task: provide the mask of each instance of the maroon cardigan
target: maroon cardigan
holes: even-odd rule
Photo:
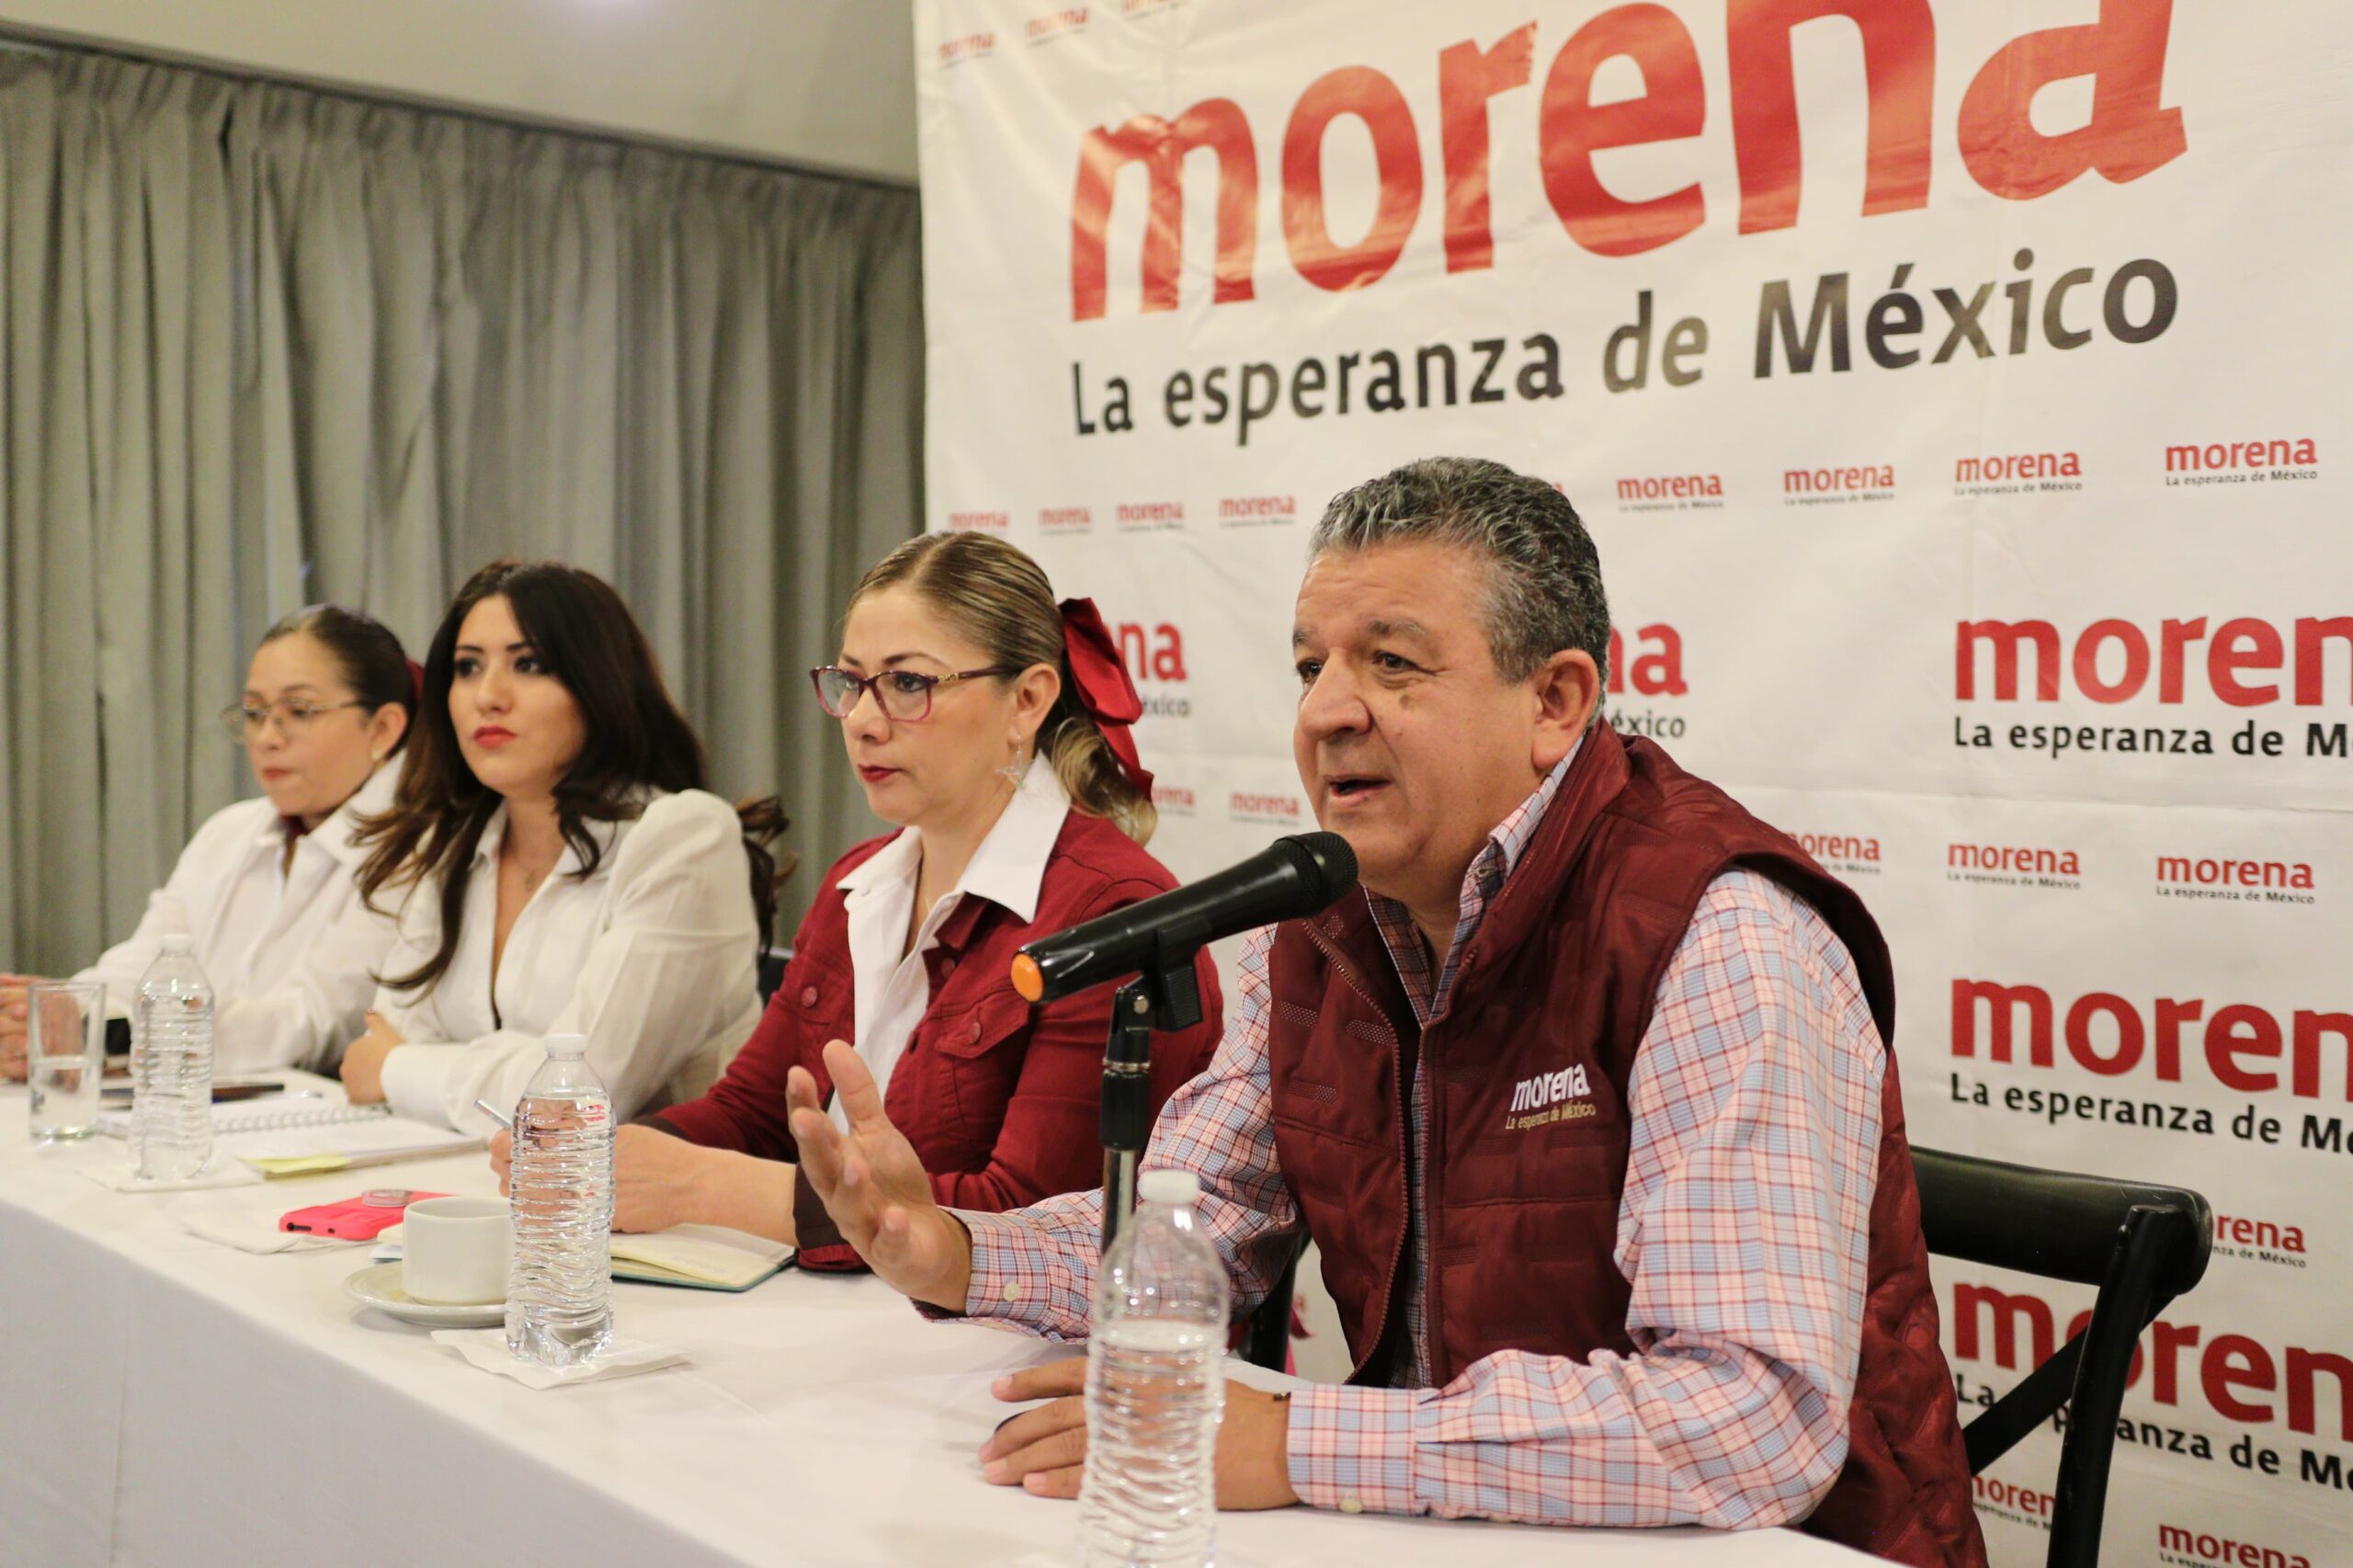
[[[931,1174],[935,1199],[944,1206],[996,1212],[1100,1184],[1099,1088],[1114,987],[1107,985],[1037,1006],[1014,992],[1009,965],[1022,944],[1173,888],[1176,879],[1109,821],[1070,811],[1044,869],[1035,919],[1026,924],[991,900],[968,895],[941,927],[927,958],[930,999],[885,1089],[885,1110]],[[814,1074],[822,1096],[833,1093],[820,1053],[829,1040],[854,1040],[854,987],[842,878],[892,840],[892,834],[857,846],[832,867],[797,935],[793,958],[755,1032],[717,1085],[700,1098],[655,1112],[646,1121],[700,1144],[798,1163],[784,1093],[789,1068],[801,1064]],[[1199,1027],[1154,1040],[1152,1112],[1206,1066],[1222,1033],[1222,1005],[1216,972],[1205,951],[1196,962],[1204,1016]],[[806,1182],[795,1180],[794,1210],[801,1265],[815,1269],[862,1267]]]

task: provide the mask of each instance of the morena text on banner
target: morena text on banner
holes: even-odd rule
[[[1162,380],[1154,407],[1169,429],[1231,427],[1236,447],[1248,447],[1253,430],[1284,415],[1302,421],[1483,404],[1545,402],[1566,394],[1561,345],[1552,333],[1506,331],[1465,341],[1362,347],[1280,363],[1267,360],[1173,369]],[[1865,311],[1862,335],[1868,362],[1885,369],[1947,363],[1966,348],[1968,359],[2026,354],[2037,340],[2061,351],[2083,347],[2097,335],[2090,325],[2069,326],[2067,296],[2097,277],[2091,267],[2062,272],[2036,310],[2030,277],[2001,284],[2008,314],[1991,302],[1997,282],[1981,281],[1966,295],[1949,286],[1927,290],[1942,316],[1943,335],[1928,348],[1927,310],[1906,285],[1914,267],[1908,261],[1896,267],[1893,286]],[[1836,271],[1814,279],[1802,326],[1790,279],[1763,283],[1756,317],[1755,378],[1854,370],[1848,273]],[[2162,262],[2143,258],[2124,263],[2108,279],[2097,318],[2117,343],[2144,345],[2165,333],[2176,318],[2180,298],[2172,272]],[[1126,372],[1091,372],[1083,361],[1069,362],[1074,433],[1081,437],[1125,434],[1138,427],[1133,381]],[[1598,357],[1600,382],[1614,394],[1649,386],[1654,333],[1653,291],[1637,293],[1635,318],[1608,334]],[[1711,336],[1705,321],[1685,316],[1660,332],[1656,358],[1663,384],[1681,388],[1702,381]],[[2032,266],[2033,252],[2020,249],[2014,261],[2020,269]]]
[[[2230,1093],[2353,1101],[2353,1013],[2324,1006],[2291,1008],[2285,1017],[2258,1004],[2217,1003],[2210,1016],[2204,997],[2156,997],[2144,1018],[2141,1006],[2115,993],[2091,990],[2056,1006],[2052,993],[2040,985],[1962,977],[1950,981],[1950,1052],[1956,1059],[1978,1059],[1981,1040],[1988,1063],[2086,1072],[2101,1078],[2140,1074],[2163,1083],[2182,1083],[2186,1070]],[[2284,1057],[2289,1072],[2276,1070]]]
[[[2112,271],[2096,305],[2077,311],[2070,298],[2098,277],[2094,267],[2068,267],[2052,281],[2036,309],[2034,278],[1981,281],[1966,288],[1913,286],[1914,262],[1897,263],[1888,288],[1861,312],[1863,345],[1870,363],[1886,370],[1950,361],[1965,347],[1972,359],[2027,354],[2037,339],[2060,352],[2080,348],[2094,341],[2097,324],[2120,344],[2150,343],[2169,329],[2179,310],[2179,290],[2170,267],[2154,258],[2136,258]],[[1777,359],[1787,375],[1854,369],[1849,273],[1821,274],[1813,284],[1802,329],[1790,279],[1772,279],[1761,285],[1756,319],[1754,377],[1773,377]],[[1654,312],[1653,291],[1639,290],[1633,320],[1612,330],[1603,347],[1602,383],[1612,393],[1643,390],[1649,383]],[[1711,335],[1705,321],[1688,315],[1664,329],[1658,361],[1662,381],[1672,388],[1701,381]],[[2021,248],[2013,256],[2013,267],[2024,273],[2034,266],[2034,252]],[[1925,335],[1940,326],[1932,350]],[[1997,285],[2006,305],[1992,302]]]
[[[1477,403],[1542,401],[1564,395],[1559,344],[1551,335],[1538,331],[1514,343],[1504,335],[1477,339],[1461,347],[1442,341],[1400,349],[1384,347],[1304,358],[1286,367],[1265,361],[1173,370],[1163,381],[1158,407],[1170,428],[1233,425],[1236,446],[1247,447],[1253,427],[1283,412],[1302,420]],[[1092,381],[1081,362],[1070,365],[1075,435],[1122,434],[1135,428],[1130,381],[1118,373]]]
[[[2006,323],[1992,303],[1996,281],[1978,282],[1966,299],[1953,287],[1937,287],[1927,291],[1941,313],[1942,335],[1927,360],[1932,365],[1947,364],[1965,346],[1975,359],[2027,354],[2037,336],[2054,350],[2080,349],[2097,335],[2089,324],[2069,325],[2069,295],[2097,276],[2090,266],[2063,271],[2048,289],[2038,313],[2033,305],[2034,278],[2023,277],[2000,285],[2007,304]],[[1828,369],[1841,373],[1853,368],[1849,325],[1849,274],[1824,273],[1816,279],[1802,333],[1789,279],[1768,281],[1761,289],[1756,328],[1754,374],[1760,380],[1772,376],[1777,348],[1789,374],[1810,374],[1826,351]],[[2162,261],[2138,257],[2112,272],[2102,292],[2097,319],[2111,338],[2127,345],[2145,344],[2165,334],[2179,312],[2179,292],[2172,271]],[[1874,300],[1863,315],[1864,347],[1870,363],[1887,370],[1920,363],[1930,321],[1918,294],[1908,288],[1914,263],[1897,265],[1889,290]],[[2035,265],[2032,250],[2020,249],[2012,263],[2021,273]],[[1987,329],[2002,334],[1998,351]]]
[[[2208,1333],[2204,1324],[2180,1321],[2191,1305],[2186,1298],[2152,1324],[2128,1373],[2128,1387],[2145,1389],[2150,1403],[2171,1411],[2195,1401],[2233,1425],[2259,1427],[2282,1425],[2298,1435],[2353,1442],[2353,1358],[2291,1343],[2275,1347],[2243,1333]],[[2088,1308],[2063,1321],[2057,1306],[2034,1285],[2012,1290],[1995,1285],[1955,1280],[1949,1287],[1954,1360],[2015,1373],[2041,1364],[2090,1320]],[[2201,1432],[2190,1439],[2200,1446],[2211,1443]],[[2283,1401],[2257,1397],[2285,1393]]]
[[[1536,20],[1493,40],[1454,39],[1434,49],[1444,266],[1448,275],[1495,267],[1490,104],[1501,95],[1537,89],[1535,173],[1568,241],[1590,255],[1625,258],[1683,240],[1707,222],[1702,182],[1640,200],[1618,197],[1596,171],[1597,153],[1699,137],[1711,120],[1710,89],[1690,27],[1665,5],[1608,7],[1565,37],[1538,83]],[[2188,146],[2182,110],[2162,103],[2170,5],[2113,5],[2089,23],[2026,32],[1997,48],[1975,68],[1949,126],[1962,165],[1979,188],[2010,201],[2038,200],[2095,170],[2110,184],[2135,181],[2179,158]],[[1073,323],[1103,319],[1109,309],[1108,239],[1120,170],[1141,165],[1147,208],[1137,306],[1144,313],[1177,308],[1181,276],[1211,277],[1212,306],[1257,299],[1261,133],[1238,98],[1213,91],[1174,114],[1142,113],[1079,134],[1069,196],[1069,301]],[[1427,233],[1423,128],[1397,79],[1369,65],[1337,62],[1302,85],[1279,134],[1282,242],[1293,270],[1310,286],[1336,293],[1365,290],[1392,276],[1417,232]],[[1802,203],[1801,97],[1791,34],[1827,8],[1740,0],[1722,8],[1739,234],[1796,226]],[[1927,0],[1851,0],[1836,8],[1860,35],[1867,114],[1861,214],[1870,218],[1929,205],[1939,27]],[[1370,139],[1377,183],[1371,224],[1352,242],[1335,236],[1325,199],[1324,142],[1340,119],[1358,121]],[[1184,266],[1187,167],[1195,151],[1211,153],[1216,171],[1214,265]],[[2038,92],[2056,80],[2086,74],[2094,79],[2089,123],[2058,135],[2039,130],[2030,112]],[[1621,56],[1635,63],[1644,90],[1634,97],[1595,103],[1596,77]]]

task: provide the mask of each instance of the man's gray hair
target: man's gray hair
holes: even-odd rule
[[[1341,493],[1329,503],[1312,537],[1311,556],[1331,550],[1358,551],[1390,542],[1425,540],[1471,549],[1487,559],[1488,588],[1483,614],[1493,660],[1505,680],[1520,681],[1562,649],[1583,650],[1593,658],[1607,689],[1610,620],[1596,548],[1573,505],[1555,486],[1488,460],[1440,457],[1416,460]]]

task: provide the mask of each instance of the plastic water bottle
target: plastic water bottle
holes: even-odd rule
[[[591,1360],[611,1338],[609,1235],[613,1207],[614,1131],[608,1093],[584,1058],[586,1040],[579,1035],[551,1035],[546,1040],[547,1058],[531,1078],[516,1108],[510,1183],[513,1243],[506,1317],[506,1344],[516,1357],[553,1368]]]
[[[1093,1306],[1086,1392],[1089,1435],[1079,1498],[1082,1562],[1089,1568],[1203,1568],[1213,1562],[1216,1433],[1223,1410],[1222,1357],[1228,1335],[1230,1285],[1223,1264],[1193,1214],[1199,1180],[1191,1171],[1154,1170],[1142,1176],[1138,1210],[1119,1233],[1101,1267]]]
[[[136,1176],[144,1180],[176,1180],[193,1176],[205,1169],[212,1155],[211,1091],[214,1057],[214,994],[194,955],[194,937],[178,934],[163,937],[162,949],[139,983],[134,1014],[132,1156]]]

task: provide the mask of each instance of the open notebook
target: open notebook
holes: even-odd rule
[[[735,1292],[745,1290],[779,1271],[793,1259],[794,1247],[727,1227],[686,1223],[656,1233],[617,1233],[610,1237],[611,1275],[614,1279]],[[376,1257],[381,1261],[398,1256],[405,1240],[404,1225],[394,1225],[380,1234]]]
[[[616,1234],[611,1237],[612,1277],[616,1279],[741,1292],[780,1270],[795,1255],[791,1246],[725,1227],[685,1223],[659,1233]]]
[[[324,1100],[313,1095],[288,1095],[252,1100],[214,1104],[210,1109],[216,1136],[255,1131],[309,1129],[391,1119],[389,1105],[357,1105]],[[132,1112],[127,1108],[108,1108],[98,1114],[97,1130],[108,1137],[127,1138],[131,1129]]]
[[[384,1105],[351,1105],[290,1096],[284,1099],[215,1105],[212,1108],[217,1165],[231,1157],[261,1177],[274,1178],[358,1168],[483,1148],[484,1139],[396,1116]],[[105,1112],[99,1117],[99,1131],[110,1136],[128,1137],[130,1112]]]

